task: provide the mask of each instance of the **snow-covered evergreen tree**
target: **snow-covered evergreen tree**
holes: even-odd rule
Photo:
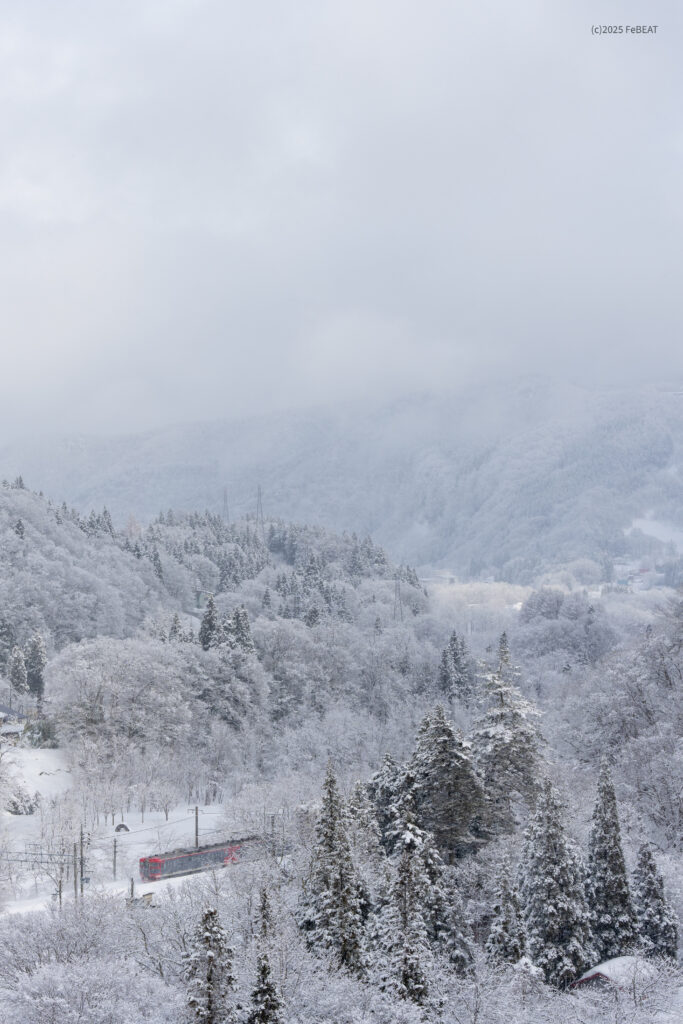
[[[209,595],[206,608],[200,625],[198,637],[199,642],[205,651],[217,644],[220,630],[218,616],[215,606],[213,595]]]
[[[311,947],[331,951],[340,967],[359,974],[364,970],[364,941],[359,880],[352,857],[347,830],[347,815],[331,763],[324,780],[322,807],[316,826],[316,841],[311,860],[309,875],[305,882],[299,909],[298,919]]]
[[[259,952],[257,960],[256,982],[251,994],[251,1009],[247,1017],[246,1024],[283,1024],[282,1003],[271,975],[270,959],[267,950],[267,946],[273,927],[273,919],[268,892],[265,886],[260,889],[259,914]]]
[[[155,574],[160,581],[163,581],[163,570],[158,549],[154,546],[150,557],[154,570]]]
[[[511,831],[514,827],[513,799],[520,799],[530,802],[538,785],[540,738],[537,721],[539,714],[533,704],[525,699],[519,690],[508,678],[509,673],[500,670],[485,677],[489,703],[486,712],[475,726],[470,738],[477,766],[482,776],[488,799],[487,824],[494,833]]]
[[[44,681],[43,674],[47,661],[47,657],[44,640],[40,634],[36,633],[29,640],[26,646],[25,663],[28,688],[40,704],[44,691]]]
[[[404,769],[398,765],[393,757],[387,753],[384,757],[381,766],[366,785],[374,806],[375,812],[379,826],[381,839],[387,851],[391,852],[397,812],[397,806],[404,786],[405,774]]]
[[[180,642],[182,639],[182,628],[180,618],[177,612],[175,613],[172,620],[171,625],[169,629],[168,638],[170,642]]]
[[[232,617],[234,641],[242,650],[252,653],[254,651],[254,647],[248,613],[243,606],[235,609]]]
[[[442,654],[439,671],[439,681],[440,689],[449,700],[459,700],[466,704],[471,701],[473,694],[473,683],[474,675],[470,658],[464,638],[460,638],[454,630]]]
[[[633,902],[636,915],[639,944],[646,956],[667,958],[676,961],[678,944],[678,932],[675,912],[665,896],[663,879],[657,868],[652,851],[648,845],[644,844],[639,851],[637,864],[633,874]]]
[[[559,803],[550,783],[546,781],[538,797],[536,812],[527,831],[521,873],[520,896],[528,953],[534,964],[543,970],[546,980],[555,986],[565,987],[587,967],[594,956],[591,938],[589,912],[586,900],[583,869],[576,851],[566,836],[561,820]]]
[[[5,669],[8,667],[10,661],[12,649],[14,648],[16,640],[15,630],[11,622],[5,618],[0,618],[0,668]]]
[[[232,973],[232,951],[228,945],[226,934],[220,922],[216,908],[209,907],[204,910],[194,936],[194,940],[190,949],[185,955],[185,978],[187,986],[187,1005],[191,1019],[198,1024],[230,1024],[237,1019],[234,1011],[229,1002],[229,995],[236,983]]]
[[[498,652],[498,670],[500,674],[504,674],[510,665],[510,652],[507,634],[504,630],[499,639]]]
[[[311,628],[319,624],[321,617],[319,608],[314,604],[309,607],[303,618],[304,623]]]
[[[467,924],[453,874],[445,867],[431,834],[417,826],[412,812],[408,810],[398,829],[393,858],[397,859],[405,848],[409,847],[421,861],[425,880],[422,911],[427,929],[427,937],[432,949],[447,960],[459,971],[465,970],[471,960],[470,944],[466,936]]]
[[[259,934],[262,940],[268,939],[271,934],[273,925],[272,911],[267,888],[264,886],[260,888],[259,901]]]
[[[372,968],[373,981],[384,991],[391,991],[400,998],[410,1000],[421,1005],[425,1003],[429,990],[429,974],[433,959],[429,938],[429,925],[427,919],[430,885],[421,850],[424,834],[411,823],[407,823],[396,845],[393,860],[395,866],[387,903],[374,924]]]
[[[635,944],[635,921],[621,841],[616,797],[609,767],[604,761],[600,770],[597,799],[594,811],[588,850],[587,879],[593,941],[597,957],[600,961],[626,954]]]
[[[477,832],[485,811],[485,796],[483,787],[473,761],[471,748],[453,729],[440,705],[423,720],[417,735],[416,746],[409,765],[414,782],[412,786],[416,818],[419,826],[432,834],[442,858],[449,864],[478,845],[481,839]]]
[[[453,681],[454,671],[453,661],[449,643],[443,650],[439,668],[439,684],[440,688],[445,695],[450,696]]]
[[[102,522],[104,530],[112,537],[115,537],[115,531],[111,515],[105,506],[102,513]]]
[[[282,1004],[271,976],[269,956],[264,950],[258,954],[256,983],[251,994],[251,1009],[246,1020],[246,1024],[282,1024],[283,1020],[282,1011]]]
[[[352,853],[357,869],[359,884],[360,907],[363,921],[366,922],[371,912],[384,900],[387,887],[388,864],[382,841],[374,805],[369,796],[367,787],[359,782],[354,786],[348,805],[348,814],[347,827]]]
[[[516,963],[525,953],[525,938],[518,897],[512,876],[509,860],[505,857],[500,864],[497,880],[497,891],[493,910],[494,916],[486,944],[486,951],[493,960],[506,963]]]
[[[23,651],[18,646],[14,646],[11,652],[8,669],[8,674],[11,690],[14,694],[19,695],[25,693],[27,689],[27,673]]]

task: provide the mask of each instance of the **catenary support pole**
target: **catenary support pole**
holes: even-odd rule
[[[199,827],[198,806],[195,806],[195,848],[199,848]]]

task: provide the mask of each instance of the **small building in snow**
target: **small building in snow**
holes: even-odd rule
[[[24,732],[25,724],[17,722],[10,722],[9,724],[0,724],[0,742],[5,745],[17,745]]]
[[[23,711],[23,705],[22,709],[12,708],[0,702],[0,721],[6,722],[7,721],[24,721],[27,719],[27,715]]]
[[[593,987],[612,986],[622,990],[631,990],[638,989],[649,983],[656,977],[657,971],[653,962],[639,956],[626,955],[606,961],[587,971],[571,984],[570,988],[574,989],[585,986]]]

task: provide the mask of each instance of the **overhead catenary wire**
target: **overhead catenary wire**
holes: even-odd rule
[[[66,850],[62,852],[52,852],[39,849],[32,853],[29,849],[19,850],[5,850],[0,853],[0,860],[9,865],[27,865],[47,871],[54,868],[66,866],[70,859],[70,855]],[[86,844],[89,853],[110,853],[112,841],[121,841],[121,852],[125,852],[126,838],[149,832],[158,832],[162,829],[193,821],[195,816],[192,814],[179,818],[121,832],[110,838],[101,837]],[[199,829],[199,835],[204,839],[216,836],[225,838],[227,833],[234,831],[238,823],[227,820],[222,827],[211,829]],[[245,822],[239,822],[239,830],[259,834],[261,829],[251,827]],[[200,811],[201,814],[214,817],[223,815],[224,811]]]

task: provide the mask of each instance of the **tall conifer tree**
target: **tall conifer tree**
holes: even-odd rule
[[[564,988],[589,965],[594,956],[591,938],[589,912],[586,900],[583,869],[577,854],[566,837],[561,821],[559,804],[550,784],[547,780],[538,798],[536,812],[527,832],[521,874],[520,896],[529,956],[535,965],[542,969],[548,983]]]
[[[485,796],[482,784],[473,762],[471,749],[454,730],[446,718],[442,706],[437,706],[422,722],[417,736],[416,747],[409,766],[413,777],[414,808],[418,824],[433,835],[438,849],[445,862],[449,864],[478,845],[480,840],[476,832],[485,810]]]
[[[429,938],[428,907],[430,900],[430,884],[422,854],[423,833],[408,821],[401,834],[393,855],[394,870],[387,901],[376,922],[373,935],[375,950],[372,976],[382,991],[392,991],[400,998],[412,1001],[420,1005],[425,1004],[429,991],[428,973],[433,960]]]
[[[259,934],[259,952],[257,962],[257,973],[256,982],[251,994],[251,1009],[247,1017],[246,1024],[282,1024],[282,1003],[271,975],[270,961],[267,950],[267,945],[272,927],[272,916],[267,889],[263,886],[260,891],[259,917],[260,921]]]
[[[486,950],[490,957],[498,962],[517,963],[525,953],[525,940],[518,895],[512,879],[509,861],[505,858],[501,863],[498,876],[496,899],[494,906],[494,917],[486,944]]]
[[[271,976],[270,961],[267,953],[263,950],[258,954],[256,983],[251,995],[252,1007],[247,1017],[246,1024],[282,1024],[283,1020],[282,1011],[282,1004]]]
[[[467,705],[473,697],[473,673],[470,659],[464,638],[459,638],[454,630],[447,645],[443,651],[439,671],[439,682],[441,690],[449,700],[460,700]]]
[[[504,630],[499,639],[498,654],[499,665],[498,663],[498,669],[499,673],[503,674],[509,669],[511,661],[507,634]]]
[[[191,1020],[199,1024],[230,1024],[237,1019],[229,1003],[229,994],[236,984],[232,972],[232,951],[228,945],[226,934],[220,922],[216,908],[206,908],[196,929],[193,943],[185,958],[185,976],[188,994],[187,1003]]]
[[[215,606],[213,595],[209,595],[205,612],[200,625],[198,637],[200,643],[204,650],[216,646],[219,638],[219,624],[217,612]]]
[[[485,714],[476,724],[471,736],[471,742],[477,766],[482,776],[488,799],[488,824],[493,832],[510,832],[514,827],[513,799],[522,799],[529,803],[535,794],[537,786],[541,741],[537,722],[539,714],[533,704],[525,699],[519,690],[508,678],[509,674],[499,670],[485,678],[489,702]]]
[[[170,642],[180,642],[182,638],[182,628],[180,618],[177,612],[174,615],[169,629],[168,638]]]
[[[160,581],[163,581],[163,570],[159,553],[156,545],[152,550],[150,558],[155,574]]]
[[[348,833],[353,856],[357,867],[361,913],[364,924],[384,898],[386,890],[387,868],[387,861],[381,838],[375,807],[370,798],[367,787],[360,782],[355,785],[348,804]]]
[[[394,829],[397,812],[397,807],[403,787],[405,773],[390,754],[386,753],[378,770],[372,777],[367,785],[368,791],[373,802],[380,830],[381,841],[389,853],[393,847]]]
[[[247,610],[243,606],[234,610],[233,617],[233,626],[235,643],[245,651],[250,652],[254,652],[254,645],[252,637],[249,618]]]
[[[604,762],[601,767],[598,784],[598,794],[594,811],[588,851],[588,888],[591,913],[591,924],[596,955],[602,961],[622,955],[631,950],[635,942],[635,922],[621,840],[616,798],[609,768]]]
[[[25,693],[27,689],[27,673],[23,651],[18,646],[14,646],[11,652],[8,671],[11,692],[17,695]]]
[[[355,973],[362,973],[364,969],[364,941],[359,880],[352,857],[346,826],[346,810],[339,791],[335,774],[330,763],[324,781],[322,806],[316,827],[316,844],[312,855],[309,876],[305,884],[299,910],[299,922],[306,934],[311,947],[331,950],[340,966]]]
[[[6,619],[0,617],[0,667],[4,668],[8,666],[10,661],[12,651],[15,645],[16,637],[14,629],[11,623]]]
[[[657,868],[651,849],[645,844],[640,848],[637,865],[633,875],[633,901],[636,914],[639,944],[646,956],[667,958],[675,961],[677,956],[678,938],[675,912],[665,897],[663,879]]]
[[[36,698],[40,707],[44,692],[44,680],[43,675],[47,662],[45,644],[41,635],[37,633],[27,642],[25,660],[27,683],[28,688]]]

